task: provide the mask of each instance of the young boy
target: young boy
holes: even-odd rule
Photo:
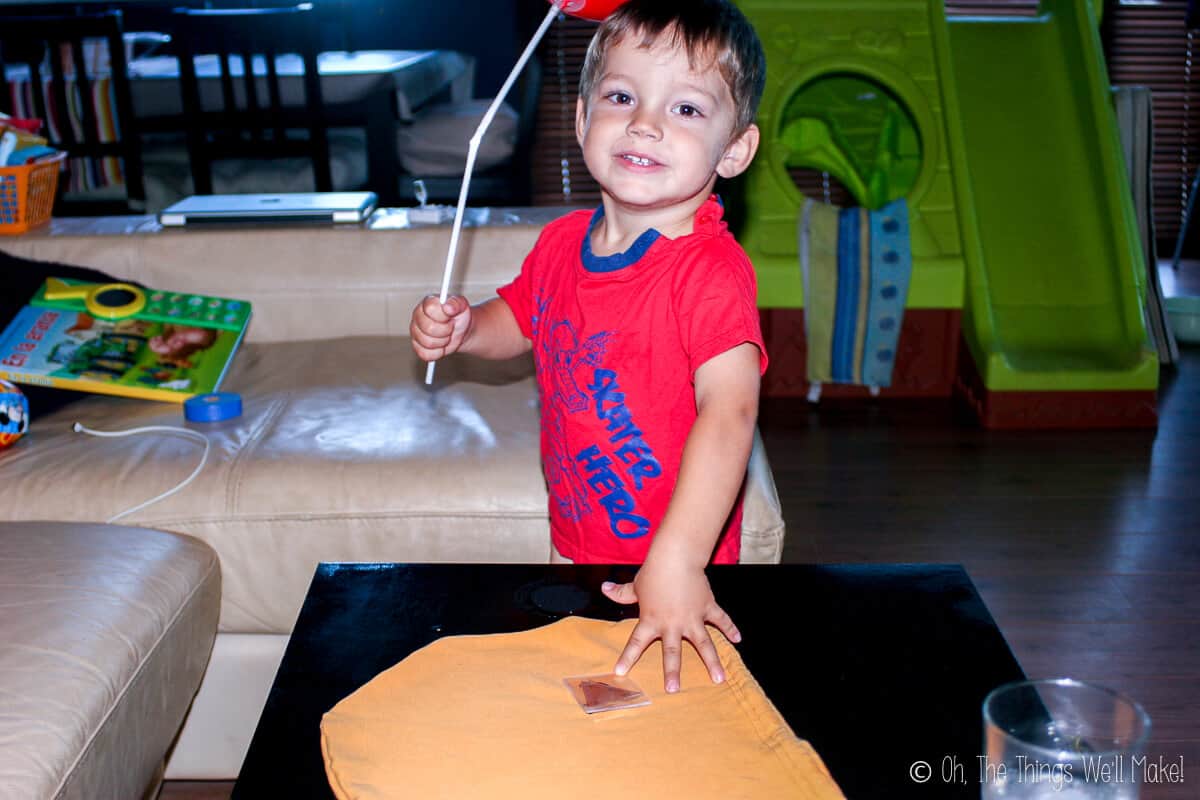
[[[760,138],[753,121],[764,83],[765,61],[760,42],[744,16],[726,0],[630,0],[602,24],[590,45],[582,71],[576,133],[589,171],[602,188],[602,207],[569,214],[546,227],[515,280],[490,300],[473,307],[461,296],[425,298],[414,311],[410,328],[415,353],[427,362],[458,351],[501,360],[534,350],[541,404],[543,466],[551,498],[552,560],[643,564],[633,583],[601,587],[615,603],[640,603],[640,619],[614,669],[624,675],[654,640],[662,639],[665,690],[678,692],[682,639],[695,647],[715,683],[725,675],[705,624],[711,623],[733,642],[741,640],[736,625],[717,604],[704,572],[706,564],[737,562],[741,519],[741,494],[756,421],[760,376],[767,363],[755,303],[755,276],[749,260],[722,223],[722,208],[712,192],[717,177],[733,178],[749,167]]]

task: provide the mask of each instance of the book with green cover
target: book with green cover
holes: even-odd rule
[[[0,335],[0,376],[13,382],[182,403],[190,397],[215,391],[220,385],[241,342],[250,318],[251,304],[242,300],[148,289],[122,283],[99,284],[50,278]]]

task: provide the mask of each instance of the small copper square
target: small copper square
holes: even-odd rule
[[[629,677],[610,674],[571,677],[565,678],[564,683],[570,690],[582,709],[589,714],[607,711],[645,706],[650,704],[650,699]]]

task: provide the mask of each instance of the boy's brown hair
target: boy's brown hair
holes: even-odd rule
[[[739,9],[726,0],[629,0],[605,20],[589,44],[581,74],[579,94],[587,104],[591,92],[603,71],[605,58],[609,48],[627,35],[640,34],[640,47],[651,47],[666,32],[671,45],[685,47],[694,70],[697,61],[710,59],[716,65],[728,87],[736,107],[735,136],[744,131],[754,120],[765,83],[765,54],[755,30]]]

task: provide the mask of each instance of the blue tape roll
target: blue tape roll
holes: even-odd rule
[[[192,422],[216,422],[241,416],[242,410],[242,399],[237,393],[218,392],[194,396],[184,402],[184,409],[185,419]]]

